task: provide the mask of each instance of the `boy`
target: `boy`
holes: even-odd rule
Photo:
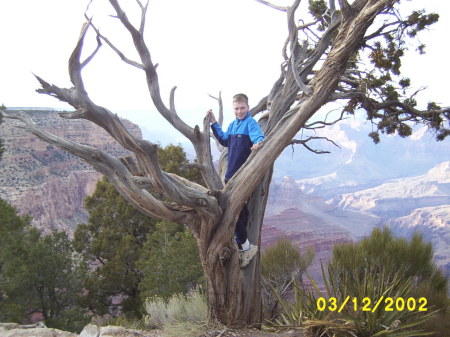
[[[228,165],[225,177],[225,183],[227,183],[248,158],[252,150],[257,150],[260,146],[264,136],[259,125],[249,112],[248,97],[243,93],[233,96],[233,107],[236,118],[229,126],[225,133],[217,122],[212,110],[208,111],[206,115],[210,117],[211,127],[216,138],[222,146],[228,147]],[[240,250],[244,252],[250,250],[251,246],[247,236],[247,232],[246,228],[248,220],[248,210],[245,203],[241,212],[236,225],[235,236],[235,240]]]

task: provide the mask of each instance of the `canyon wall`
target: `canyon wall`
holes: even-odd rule
[[[8,120],[0,125],[0,134],[4,142],[5,152],[0,163],[0,197],[15,206],[21,214],[28,214],[32,216],[32,224],[45,232],[53,230],[64,230],[71,234],[77,224],[86,221],[87,213],[83,207],[83,201],[85,197],[93,192],[97,181],[102,176],[82,160],[65,151],[41,141],[35,136],[21,129],[14,126],[14,122]],[[95,147],[116,156],[125,156],[130,154],[113,140],[103,129],[88,121],[82,120],[68,120],[59,118],[56,111],[31,110],[27,112],[35,122],[46,130],[61,137]],[[124,126],[136,137],[142,138],[139,127],[124,119]]]

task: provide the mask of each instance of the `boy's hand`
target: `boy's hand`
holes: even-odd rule
[[[252,152],[253,151],[254,151],[258,150],[262,143],[263,142],[260,142],[255,144],[251,147]]]
[[[210,121],[210,123],[213,124],[217,122],[214,114],[212,110],[211,109],[207,111],[206,116],[207,118],[209,115]]]

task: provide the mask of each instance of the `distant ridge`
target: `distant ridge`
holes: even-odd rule
[[[66,109],[60,109],[48,107],[6,107],[6,113],[8,110],[13,111],[18,111],[22,110],[27,111],[63,111]]]

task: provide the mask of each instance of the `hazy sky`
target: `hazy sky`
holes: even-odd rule
[[[169,91],[174,86],[178,86],[176,104],[180,115],[192,125],[201,123],[205,111],[209,108],[217,109],[214,101],[208,97],[208,93],[216,95],[221,90],[230,116],[230,102],[232,95],[238,92],[247,92],[253,105],[267,93],[278,76],[282,59],[281,50],[287,32],[285,13],[271,9],[252,0],[151,0],[146,34],[153,56],[153,61],[159,64],[158,70],[161,82],[163,99],[168,103]],[[56,85],[66,87],[70,86],[67,70],[67,62],[78,37],[88,0],[0,0],[0,10],[2,17],[0,24],[0,102],[9,107],[26,107],[33,106],[62,108],[67,106],[51,97],[35,93],[38,85],[33,73]],[[85,83],[91,98],[97,103],[134,121],[149,127],[157,125],[158,117],[151,113],[152,105],[144,83],[143,72],[122,63],[105,45],[93,62],[87,66],[83,72]],[[414,0],[405,2],[405,6],[425,7],[440,14],[439,23],[421,37],[427,48],[427,55],[420,58],[412,57],[404,61],[404,70],[413,80],[413,85],[428,87],[426,100],[437,100],[447,106],[450,102],[440,101],[449,97],[448,36],[450,32],[450,4],[443,0]],[[96,8],[105,4],[107,0],[95,0],[89,12],[105,34],[112,32],[109,36],[126,51],[132,49],[124,43],[125,37],[116,30],[118,23],[113,20],[104,21],[103,14],[113,14],[112,9]],[[135,0],[124,0],[129,5],[135,5]],[[91,51],[94,45],[87,43],[87,49]],[[291,1],[278,1],[286,6]],[[130,51],[129,58],[136,58]]]

